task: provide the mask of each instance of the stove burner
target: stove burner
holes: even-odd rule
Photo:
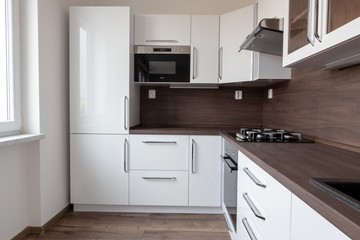
[[[297,143],[308,142],[313,142],[308,140],[304,140],[302,134],[297,132],[292,132],[285,130],[281,129],[257,128],[241,128],[240,133],[236,133],[236,138],[238,141],[247,142],[293,142]]]

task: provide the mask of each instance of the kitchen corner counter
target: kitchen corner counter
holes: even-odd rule
[[[219,135],[220,131],[229,132],[234,132],[239,131],[240,127],[232,127],[218,126],[214,127],[200,126],[196,127],[182,126],[135,126],[130,129],[130,134],[150,134],[173,135]]]
[[[325,178],[344,179],[360,181],[360,154],[320,143],[268,143],[246,142],[239,142],[234,139],[235,134],[228,132],[221,132],[220,135],[234,144],[238,149],[282,184],[311,207],[351,238],[354,239],[359,239],[360,233],[360,212],[333,197],[309,183],[310,178]]]

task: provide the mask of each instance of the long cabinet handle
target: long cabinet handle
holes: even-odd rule
[[[247,168],[243,168],[243,170],[250,178],[256,185],[261,187],[266,188],[266,185],[260,182],[255,176],[255,174],[254,176],[252,172],[251,174],[251,171],[246,167]]]
[[[191,160],[192,158],[191,165],[191,172],[194,173],[196,172],[196,143],[194,139],[192,139],[191,150],[192,148],[191,155]]]
[[[242,217],[242,222],[251,240],[257,240],[257,238],[254,233],[250,226],[246,217],[244,217],[243,219]]]
[[[243,193],[243,197],[252,211],[256,217],[261,219],[264,220],[265,220],[265,217],[263,216],[255,205],[250,198],[247,193]]]
[[[223,214],[226,224],[228,231],[232,232],[232,230],[228,221],[227,216],[226,218],[226,213],[223,213]]]
[[[308,0],[308,13],[307,32],[307,37],[310,44],[314,46],[316,37],[315,38],[316,24],[317,24],[316,17],[316,0]]]
[[[129,107],[128,105],[129,101],[127,96],[125,96],[124,101],[124,129],[127,130],[128,130],[128,113]]]
[[[177,141],[142,141],[142,143],[149,144],[177,144]]]
[[[193,47],[193,74],[192,79],[196,79],[198,74],[197,64],[198,58],[198,51],[196,47]]]
[[[142,178],[146,180],[176,180],[176,177],[149,177],[143,176]]]
[[[125,139],[124,144],[124,172],[127,173],[128,173],[128,164],[129,148],[129,144],[127,139]]]
[[[153,43],[164,43],[168,42],[173,43],[178,43],[178,40],[146,40],[146,42]]]
[[[220,47],[219,52],[219,79],[222,80],[223,66],[223,47]]]

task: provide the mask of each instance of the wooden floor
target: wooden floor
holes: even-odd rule
[[[183,240],[231,240],[222,215],[208,215],[186,214],[162,214],[108,213],[89,213],[69,212],[66,216],[61,219],[42,236],[31,235],[25,238],[26,240],[45,239],[54,240],[52,239],[101,240],[117,239],[126,240],[162,240],[166,239]]]

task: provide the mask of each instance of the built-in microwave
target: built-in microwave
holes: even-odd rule
[[[135,82],[144,83],[190,83],[190,60],[191,50],[190,46],[135,46],[134,69],[134,76]]]

